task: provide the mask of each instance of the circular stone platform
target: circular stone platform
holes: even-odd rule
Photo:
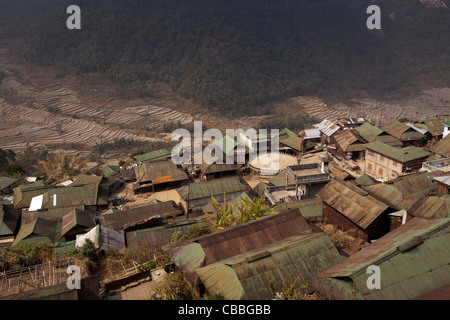
[[[257,156],[250,160],[249,165],[252,170],[259,174],[266,175],[274,175],[278,173],[283,170],[285,170],[287,166],[296,165],[298,164],[297,158],[295,156],[283,153],[271,152],[272,153],[262,154]]]

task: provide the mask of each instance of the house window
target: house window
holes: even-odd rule
[[[383,175],[383,169],[381,168],[379,168],[379,172],[378,170],[379,175]]]
[[[370,162],[367,167],[368,170],[371,171],[372,171],[372,165]]]
[[[382,155],[380,155],[380,160],[383,161],[384,161],[385,157]]]
[[[374,155],[373,151],[369,150],[368,151],[368,155],[373,156]]]

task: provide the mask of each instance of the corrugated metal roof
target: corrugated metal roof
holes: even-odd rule
[[[377,181],[365,173],[364,174],[355,179],[354,183],[358,186],[362,187],[363,189],[366,185],[367,186],[373,185],[378,183]]]
[[[282,186],[286,185],[286,177],[287,173],[286,170],[281,170],[280,172],[273,176],[267,179],[269,183],[273,185],[274,186]]]
[[[330,299],[344,299],[359,298],[397,300],[411,299],[437,288],[450,283],[450,219],[443,219],[427,220],[414,218],[338,264],[330,268],[317,276],[318,283],[316,289]],[[370,265],[375,265],[379,267],[381,272],[381,288],[376,290],[368,289],[366,283],[371,274],[365,272]]]
[[[351,130],[343,130],[341,131],[335,135],[335,140],[337,145],[345,152],[356,151],[360,151],[365,150],[365,146],[363,145],[367,142],[366,141],[360,137],[358,135],[355,131]],[[352,147],[354,148],[349,148]]]
[[[156,162],[145,162],[138,166],[134,167],[135,174],[138,181],[142,183],[151,181],[156,184],[167,182],[180,181],[187,181],[188,179],[186,172],[175,164],[170,160],[166,161]],[[164,182],[158,182],[157,178],[164,178],[168,176],[168,180],[165,179]]]
[[[191,274],[196,268],[222,260],[275,242],[304,231],[310,230],[310,228],[298,209],[294,209],[265,217],[218,231],[196,238],[190,240],[186,243],[183,243],[173,249],[175,263],[184,271],[188,273],[191,280],[195,282],[195,275]]]
[[[425,128],[421,127],[418,125],[411,123],[408,122],[406,125],[412,128],[422,134],[424,135],[429,131]]]
[[[429,119],[425,121],[425,124],[428,131],[434,136],[442,135],[444,130],[444,126],[442,120],[438,119]]]
[[[42,210],[38,211],[26,211],[22,212],[21,219],[21,224],[26,224],[34,221],[37,217],[49,220],[58,220],[68,213],[75,209],[83,211],[85,210],[85,205],[79,205],[77,206],[63,207],[47,209]]]
[[[364,187],[367,192],[378,199],[389,205],[389,206],[398,210],[404,209],[409,210],[410,207],[420,199],[429,196],[432,191],[436,190],[436,187],[432,180],[428,172],[423,172],[409,175],[398,178],[388,183],[382,183]]]
[[[212,174],[221,172],[234,171],[239,171],[238,167],[234,164],[229,164],[223,163],[225,164],[219,164],[215,163],[211,164],[204,163],[199,166],[199,167],[202,173],[205,174]]]
[[[110,176],[114,174],[120,170],[120,168],[119,166],[109,165],[106,165],[102,166],[100,170],[101,170],[102,174],[106,177]]]
[[[424,135],[413,128],[407,125],[395,120],[383,126],[382,129],[391,135],[402,141],[411,140],[419,140],[425,137],[424,136]]]
[[[239,177],[233,176],[234,177],[229,177],[200,182],[191,184],[177,189],[178,193],[183,200],[192,200],[204,198],[209,198],[216,195],[222,195],[225,193],[230,193],[248,191],[249,187],[246,183],[242,182]]]
[[[319,197],[314,199],[308,199],[297,201],[276,204],[275,210],[282,212],[286,210],[295,209],[299,209],[303,217],[308,218],[321,218],[323,214],[323,201]]]
[[[337,131],[341,128],[332,122],[326,119],[324,119],[321,123],[314,125],[317,128],[324,134],[329,137],[330,136],[331,136]]]
[[[409,146],[411,147],[405,147],[400,149],[377,141],[373,142],[365,145],[367,149],[374,151],[384,156],[395,160],[399,162],[403,163],[430,156],[432,153],[417,147]]]
[[[318,129],[305,129],[303,138],[306,139],[316,139],[320,138],[320,130]]]
[[[368,122],[366,122],[354,129],[359,133],[359,134],[362,138],[369,142],[371,142],[375,141],[376,137],[377,137],[385,131],[381,130],[378,126],[374,126]]]
[[[412,212],[414,216],[426,219],[440,219],[450,217],[450,196],[448,195],[441,197],[431,196],[426,199],[419,207]]]
[[[0,191],[4,190],[6,188],[12,185],[19,180],[15,178],[13,178],[0,176]]]
[[[440,140],[437,144],[430,148],[430,150],[434,153],[445,156],[446,157],[450,157],[450,135],[447,135],[444,139]]]
[[[61,238],[61,221],[53,221],[41,218],[37,218],[32,222],[21,226],[21,227],[12,245],[15,246],[27,239],[33,242],[36,240],[36,242],[41,242],[44,238],[53,243]]]
[[[367,192],[360,188],[349,182],[345,183],[337,180],[332,180],[321,189],[317,194],[322,200],[330,206],[338,211],[363,229],[365,229],[380,215],[388,208],[388,206],[368,194]]]
[[[145,245],[149,243],[158,243],[164,245],[171,241],[173,232],[179,232],[185,236],[188,234],[190,229],[194,226],[199,226],[210,225],[209,221],[185,220],[187,221],[182,221],[165,225],[155,227],[132,231],[126,232],[126,239],[127,247],[134,248],[139,248],[141,244],[145,246]]]
[[[6,206],[2,204],[0,204],[0,237],[3,236],[11,236],[15,234],[20,218],[21,213],[19,209],[14,209],[9,206]]]
[[[161,149],[139,155],[135,155],[133,158],[138,161],[142,162],[163,161],[164,161],[171,158],[171,150],[167,149]]]
[[[164,202],[161,202],[133,207],[125,210],[119,210],[115,212],[99,216],[101,224],[109,226],[114,229],[123,229],[125,225],[142,221],[149,218],[153,216],[159,215],[163,218],[167,218],[182,215],[182,210],[178,207],[174,201],[168,201]]]
[[[322,270],[330,267],[343,260],[326,233],[304,233],[292,236],[260,248],[237,255],[205,267],[197,269],[197,273],[209,293],[219,293],[229,300],[247,299],[256,300],[266,300],[275,298],[270,288],[270,280],[274,285],[276,290],[280,291],[296,277],[302,276],[298,283],[299,287]]]
[[[90,229],[96,225],[91,214],[87,211],[83,211],[74,209],[62,217],[61,230],[61,236],[65,236],[73,234],[74,230],[79,233],[79,229]]]
[[[32,198],[38,195],[42,194],[48,190],[56,188],[56,187],[48,185],[41,180],[31,184],[23,185],[13,189],[14,191],[14,208],[24,208],[29,207],[31,202]]]
[[[448,186],[450,186],[450,175],[446,176],[435,177],[434,180],[439,181],[439,182],[444,184]]]

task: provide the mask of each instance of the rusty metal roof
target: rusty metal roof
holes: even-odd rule
[[[181,244],[173,250],[175,263],[184,271],[191,272],[196,268],[185,266],[194,266],[207,265],[269,244],[311,229],[298,209],[292,209],[287,211],[265,217],[242,224],[237,225],[196,238],[192,239],[187,242]]]
[[[364,190],[349,182],[345,182],[337,180],[332,180],[321,189],[317,194],[324,202],[345,216],[350,220],[363,229],[366,229],[379,216],[388,209],[388,206],[370,195]]]
[[[42,242],[44,241],[53,243],[61,238],[61,221],[53,221],[41,218],[38,218],[30,223],[22,225],[12,245],[15,246],[21,243],[29,242],[33,243]]]
[[[89,211],[83,211],[74,209],[62,217],[61,228],[61,236],[65,236],[79,232],[80,229],[85,229],[86,231],[90,229],[95,226],[95,222]]]
[[[5,206],[7,205],[0,204],[0,237],[5,236],[11,236],[15,234],[20,220],[21,210],[19,209],[15,209],[10,206]]]
[[[329,299],[354,299],[363,298],[376,300],[380,299],[387,300],[402,300],[411,299],[450,283],[450,218],[429,220],[417,218],[412,219],[338,264],[321,273],[315,280],[315,288]],[[367,268],[372,265],[380,267],[381,277],[381,288],[376,290],[368,289],[366,283],[371,273],[366,273]]]
[[[445,138],[441,140],[436,144],[432,147],[430,149],[432,152],[446,157],[450,157],[450,134],[445,137]]]
[[[439,219],[446,218],[450,216],[450,195],[445,195],[447,196],[439,197],[433,196],[429,197],[417,208],[411,213],[415,215],[414,216],[426,219]]]
[[[139,155],[135,155],[133,158],[138,161],[143,162],[144,162],[164,161],[171,158],[171,150],[167,149],[161,149]]]
[[[297,284],[300,286],[321,271],[341,262],[342,258],[326,233],[301,233],[270,244],[260,248],[242,253],[216,263],[197,269],[197,273],[201,281],[205,286],[209,294],[219,293],[229,300],[249,299],[254,300],[266,300],[274,298],[270,285],[271,280],[277,291],[280,291],[296,277],[301,276]]]
[[[424,136],[424,135],[413,128],[409,126],[398,121],[395,120],[383,126],[382,129],[386,132],[393,136],[402,141],[411,140],[419,140],[425,137]]]
[[[343,130],[341,131],[335,135],[335,141],[338,146],[345,152],[349,151],[360,151],[365,150],[365,146],[364,145],[366,142],[363,138],[359,137],[357,132],[353,130]],[[351,150],[350,149],[350,147],[354,147]]]

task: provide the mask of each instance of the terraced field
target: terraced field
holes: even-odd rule
[[[166,107],[153,105],[119,106],[114,108],[94,106],[83,100],[73,91],[56,82],[37,88],[28,82],[24,81],[15,72],[12,56],[6,48],[0,48],[0,70],[5,70],[5,76],[0,87],[3,92],[13,93],[20,98],[20,103],[13,103],[4,97],[0,97],[0,148],[18,150],[23,149],[26,143],[33,145],[47,145],[50,149],[52,145],[71,144],[75,143],[90,146],[120,138],[154,142],[163,140],[148,136],[144,133],[136,135],[135,131],[154,130],[161,126],[164,122],[171,121],[187,124],[193,121],[193,117],[189,114]]]

